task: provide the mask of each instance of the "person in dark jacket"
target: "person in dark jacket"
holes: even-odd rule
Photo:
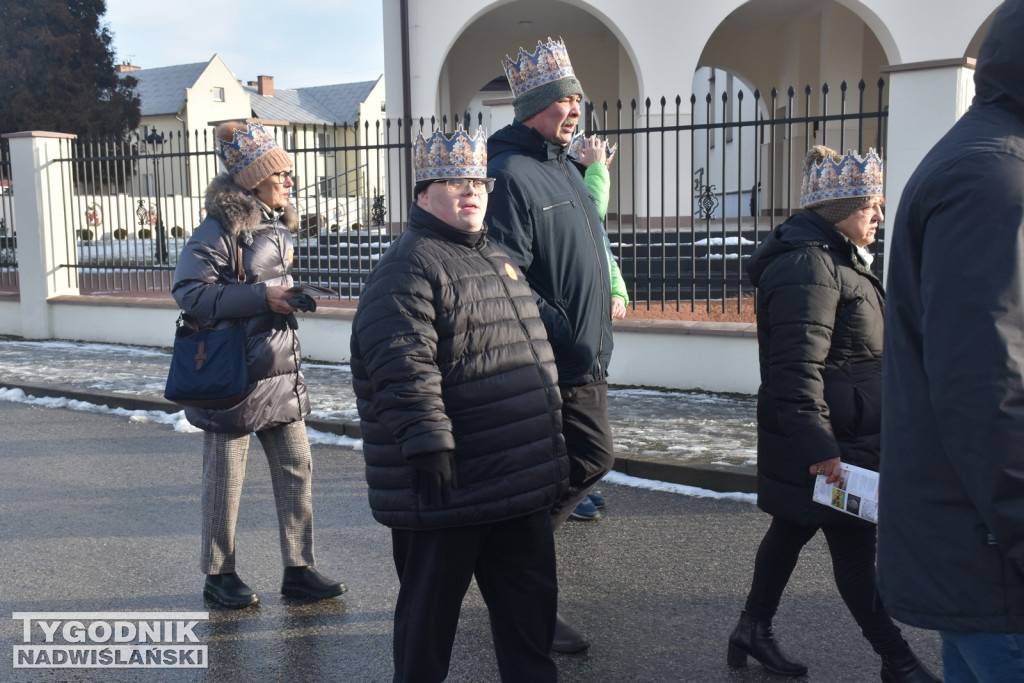
[[[317,600],[341,595],[347,588],[314,570],[311,486],[311,457],[304,420],[310,409],[300,365],[301,352],[295,326],[291,272],[293,251],[291,232],[298,226],[297,214],[287,201],[294,183],[291,160],[258,121],[222,123],[216,130],[219,155],[227,170],[212,180],[205,197],[206,219],[196,228],[179,257],[171,290],[176,302],[202,328],[224,321],[237,320],[244,326],[250,386],[244,399],[227,409],[185,408],[187,420],[204,431],[202,502],[202,548],[200,568],[207,575],[203,595],[214,604],[236,609],[256,604],[259,596],[236,574],[234,533],[251,432],[257,435],[269,462],[277,510],[284,572],[281,593],[290,596]]]
[[[945,681],[1024,681],[1024,410],[1024,124],[1024,1],[1012,0],[1001,5],[979,50],[974,76],[975,95],[969,110],[926,155],[904,188],[890,241],[888,286],[890,302],[886,315],[879,528],[879,588],[885,605],[896,620],[941,632]]]
[[[520,49],[517,59],[505,58],[504,69],[514,95],[515,121],[492,135],[488,142],[488,172],[496,181],[486,216],[491,235],[510,255],[513,263],[525,273],[554,350],[563,402],[563,431],[571,463],[569,488],[552,509],[552,524],[556,530],[604,476],[614,463],[614,450],[607,408],[607,376],[612,347],[612,304],[608,257],[601,218],[579,171],[566,155],[579,119],[582,88],[575,76],[564,43],[550,40],[530,54]],[[570,653],[584,651],[590,643],[559,615],[553,650]]]
[[[414,146],[416,182],[408,226],[392,243],[370,275],[360,296],[351,339],[351,367],[362,431],[370,505],[375,520],[392,528],[393,554],[400,585],[394,618],[394,681],[440,682],[447,676],[461,603],[474,575],[487,606],[502,681],[556,681],[558,672],[550,655],[557,603],[555,556],[549,511],[568,482],[568,462],[560,429],[560,400],[554,356],[523,272],[490,241],[482,225],[493,180],[486,176],[486,137],[481,129],[471,137],[460,128],[449,138],[437,130],[427,141],[419,134]]]
[[[810,149],[804,163],[800,204],[806,209],[780,225],[758,247],[745,266],[757,291],[756,310],[761,381],[758,393],[758,505],[773,518],[757,552],[752,583],[740,620],[729,639],[728,665],[744,666],[749,654],[774,673],[795,676],[807,674],[807,666],[785,657],[774,640],[771,623],[803,546],[821,529],[828,543],[837,588],[867,640],[882,659],[882,681],[936,681],[920,663],[878,600],[875,577],[876,526],[811,500],[816,477],[823,476],[829,484],[839,481],[841,462],[878,471],[881,406],[881,381],[884,296],[881,281],[870,269],[872,257],[868,250],[882,216],[883,164],[873,150],[863,157],[850,153],[843,156],[821,145]]]

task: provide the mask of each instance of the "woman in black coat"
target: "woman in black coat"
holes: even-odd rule
[[[869,268],[872,258],[865,248],[873,242],[882,214],[882,164],[877,154],[842,156],[823,146],[811,149],[804,163],[801,203],[807,210],[778,226],[747,261],[747,272],[758,291],[757,320],[761,382],[758,394],[758,505],[774,518],[757,552],[752,583],[741,619],[729,639],[728,663],[742,667],[750,655],[776,674],[803,676],[808,667],[783,656],[772,635],[771,622],[803,546],[821,529],[826,536],[838,590],[864,634],[882,660],[882,681],[930,681],[937,680],[921,665],[878,600],[875,579],[876,526],[811,500],[816,476],[823,475],[830,484],[839,480],[841,462],[877,471],[879,462],[884,293],[879,279]]]

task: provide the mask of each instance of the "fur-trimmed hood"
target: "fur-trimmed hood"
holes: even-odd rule
[[[227,172],[222,172],[210,184],[205,197],[205,207],[208,215],[217,220],[233,237],[258,228],[265,219],[264,205],[250,193],[235,183]],[[299,221],[296,209],[290,203],[284,209],[281,221],[293,233],[297,230]]]

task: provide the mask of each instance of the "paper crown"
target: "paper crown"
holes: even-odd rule
[[[821,161],[807,164],[802,177],[800,200],[800,207],[807,207],[824,202],[838,199],[882,195],[884,190],[882,161],[874,149],[870,149],[863,157],[850,151],[844,156],[837,158],[828,157]]]
[[[487,140],[483,128],[479,128],[472,137],[460,126],[449,138],[440,130],[435,131],[428,139],[424,139],[422,132],[418,134],[414,146],[415,181],[460,178],[487,178]]]
[[[251,120],[243,122],[223,124],[218,129],[218,155],[237,184],[246,189],[251,189],[272,174],[292,167],[292,161],[271,135],[258,121]],[[229,140],[223,139],[230,136],[221,127],[233,130]]]
[[[515,61],[506,55],[503,67],[514,96],[518,98],[524,93],[550,82],[569,77],[575,77],[565,44],[561,40],[555,41],[549,38],[549,42],[545,45],[540,40],[534,53],[528,53],[521,48]]]
[[[566,152],[569,156],[578,161],[582,159],[583,152],[587,143],[585,134],[582,132],[577,132],[573,137],[567,148]],[[617,150],[617,143],[612,143],[606,138],[604,141],[606,145],[606,164],[610,165]]]

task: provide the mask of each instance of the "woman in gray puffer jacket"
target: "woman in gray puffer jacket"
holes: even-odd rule
[[[311,487],[311,456],[303,418],[311,410],[300,366],[301,353],[293,319],[294,307],[289,303],[293,249],[291,233],[297,226],[296,211],[287,203],[293,182],[291,159],[257,121],[223,123],[217,130],[220,157],[229,171],[212,180],[205,201],[207,217],[194,231],[178,260],[171,292],[178,304],[202,328],[227,320],[238,320],[245,329],[249,389],[240,403],[226,409],[186,408],[188,422],[204,430],[203,461],[201,570],[207,575],[203,596],[222,607],[241,608],[258,603],[258,596],[235,573],[234,531],[251,432],[255,432],[268,458],[277,508],[284,573],[282,594],[319,600],[342,594],[346,587],[314,571]]]

